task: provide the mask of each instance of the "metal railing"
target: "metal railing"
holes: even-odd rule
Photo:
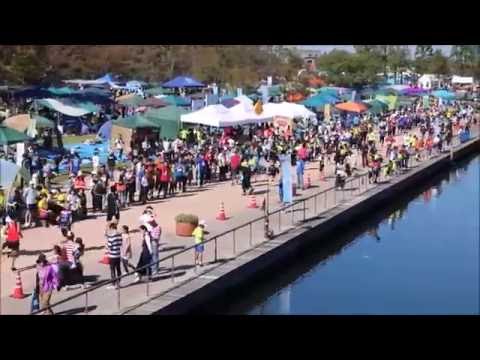
[[[255,224],[260,222],[264,224],[267,217],[272,230],[277,230],[277,236],[285,229],[284,224],[291,223],[291,229],[300,221],[296,217],[296,210],[302,213],[301,223],[317,217],[322,213],[335,207],[346,200],[351,199],[379,186],[384,183],[371,183],[368,177],[368,172],[364,172],[345,181],[343,190],[334,186],[304,198],[296,200],[290,204],[279,208],[259,217],[214,236],[204,241],[204,246],[209,245],[213,246],[212,264],[217,264],[220,259],[218,252],[220,240],[224,238],[232,238],[233,260],[240,254],[270,240],[264,237],[262,242],[255,243],[252,228]],[[171,283],[177,283],[175,278],[176,272],[176,258],[188,252],[194,252],[197,245],[193,245],[161,258],[157,261],[137,269],[132,273],[124,274],[114,279],[105,280],[98,284],[50,305],[53,308],[84,296],[84,313],[89,314],[89,293],[132,276],[138,272],[149,269],[156,265],[165,264]],[[248,249],[238,253],[238,242],[237,235],[239,231],[248,228]],[[441,155],[440,153],[426,159],[418,161],[413,157],[409,157],[408,168]],[[123,288],[119,286],[116,290],[116,303],[118,312],[122,309],[121,293]],[[146,282],[137,286],[145,285],[145,297],[147,301],[150,297],[150,288],[152,280],[149,276]],[[457,134],[452,139],[451,145],[452,149],[462,144]],[[313,203],[313,216],[307,217],[307,202]],[[386,167],[385,163],[381,168],[378,179],[382,181],[382,170]],[[478,130],[474,136],[471,131],[470,141],[478,136]],[[34,315],[44,312],[46,308],[31,313]],[[278,216],[278,223],[274,225],[271,220]],[[290,219],[284,222],[282,218],[291,214]],[[179,284],[189,281],[191,277],[180,282]],[[333,199],[333,205],[329,206],[329,200]],[[164,293],[172,289],[168,288]],[[402,175],[402,171],[397,175]],[[154,296],[162,295],[159,293]],[[356,183],[357,187],[353,187]],[[225,239],[222,243],[226,243]]]

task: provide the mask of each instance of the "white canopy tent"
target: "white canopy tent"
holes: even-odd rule
[[[181,115],[181,122],[216,127],[223,127],[234,126],[233,122],[229,116],[229,110],[224,106],[220,104],[216,104],[205,107],[197,111],[187,114]]]
[[[264,113],[269,115],[273,117],[280,116],[293,119],[294,118],[316,118],[316,114],[309,110],[303,105],[293,103],[285,102],[280,103],[268,103],[264,105]]]

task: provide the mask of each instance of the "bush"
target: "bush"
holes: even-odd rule
[[[185,214],[181,213],[183,214],[178,214],[175,218],[176,223],[187,223],[196,226],[198,225],[199,219],[196,215],[189,214]]]

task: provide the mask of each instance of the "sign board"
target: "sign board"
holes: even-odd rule
[[[273,83],[272,76],[268,76],[267,79],[267,86],[270,87],[271,87]]]
[[[242,88],[237,88],[237,96],[242,96],[243,95],[243,91]]]

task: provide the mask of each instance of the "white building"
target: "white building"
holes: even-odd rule
[[[420,77],[419,77],[417,81],[417,85],[422,88],[429,89],[431,89],[437,87],[440,81],[440,80],[436,75],[432,74],[425,74]]]

